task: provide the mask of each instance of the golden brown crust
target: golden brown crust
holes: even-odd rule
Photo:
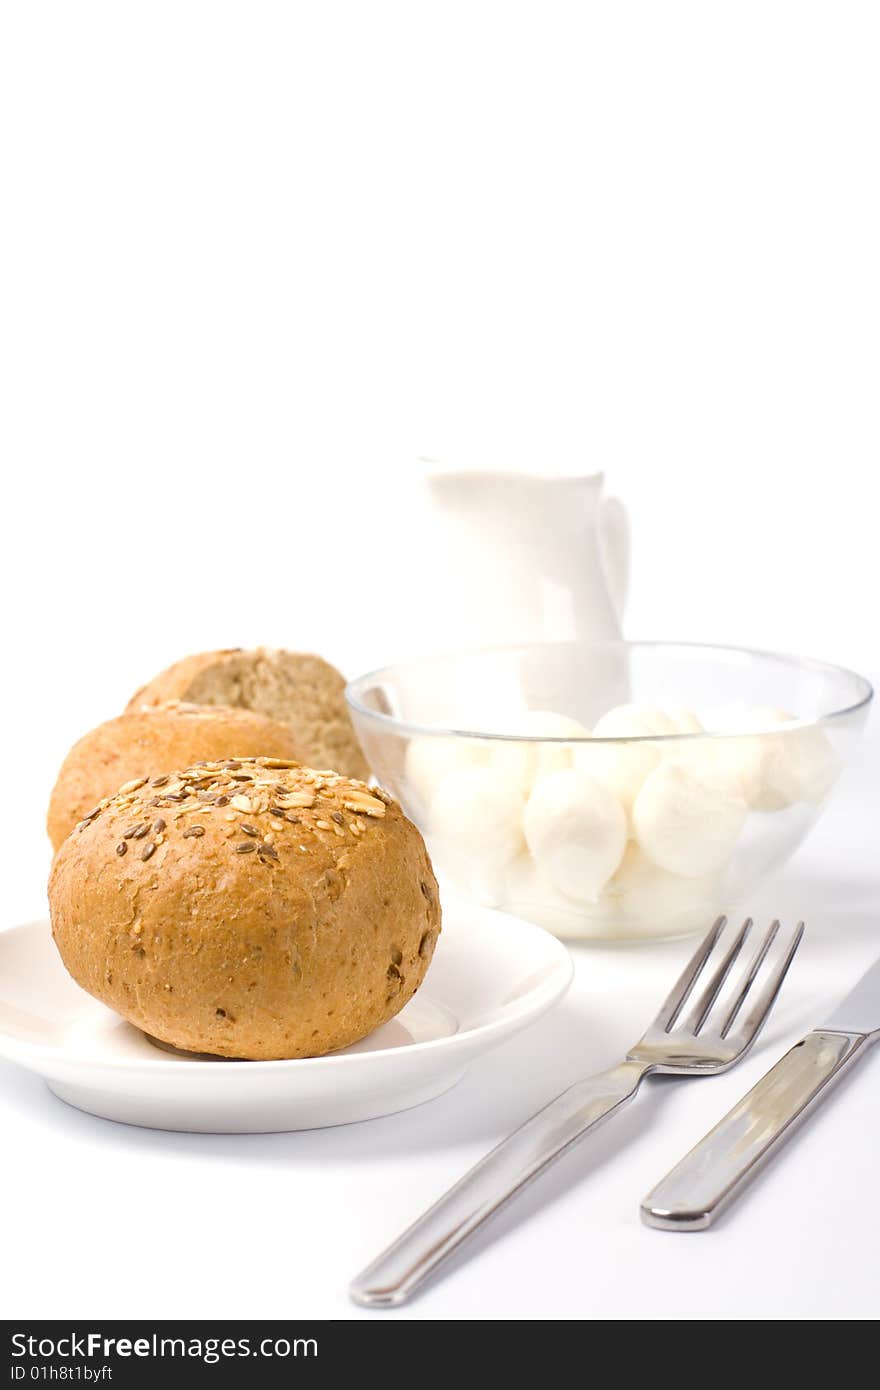
[[[262,755],[296,759],[299,751],[291,730],[285,725],[249,711],[172,702],[151,710],[126,713],[93,729],[75,744],[62,765],[50,801],[46,826],[55,849],[101,798],[112,794],[130,779],[157,774],[204,759]]]
[[[370,792],[363,783],[267,758],[215,761],[173,775],[159,787],[148,782],[103,802],[62,845],[53,866],[49,890],[53,936],[67,968],[80,985],[152,1036],[183,1049],[249,1059],[315,1056],[346,1046],[396,1015],[424,978],[441,925],[437,885],[421,835],[386,792]]]
[[[251,650],[229,649],[189,656],[169,667],[136,692],[126,708],[137,710],[173,699],[211,705],[218,704],[255,710],[290,724],[303,761],[314,767],[331,769],[362,780],[369,777],[368,765],[353,728],[344,697],[345,679],[330,663],[313,654],[259,648]]]

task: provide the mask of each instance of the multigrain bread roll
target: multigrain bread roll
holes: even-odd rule
[[[359,779],[369,778],[368,766],[351,724],[344,696],[345,679],[334,667],[316,655],[261,648],[252,650],[232,649],[189,656],[159,674],[132,697],[127,709],[137,709],[174,699],[209,705],[223,705],[254,710],[290,725],[303,762],[317,768],[328,768]]]
[[[81,986],[153,1037],[183,1049],[235,1058],[264,1059],[316,1056],[353,1043],[396,1014],[422,983],[441,928],[437,883],[420,834],[386,793],[371,793],[364,784],[275,759],[260,758],[206,763],[172,775],[158,790],[148,781],[102,802],[58,851],[49,885],[53,935],[68,971]]]
[[[154,709],[124,714],[93,729],[75,744],[63,763],[50,799],[46,828],[55,849],[102,797],[111,795],[132,779],[155,775],[205,759],[261,755],[297,760],[299,751],[289,726],[249,711],[170,702]]]

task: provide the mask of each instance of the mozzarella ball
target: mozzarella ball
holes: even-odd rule
[[[696,878],[720,868],[731,855],[749,809],[742,797],[697,779],[687,768],[670,759],[664,759],[647,777],[634,803],[632,819],[636,840],[651,861],[671,873]]]
[[[743,796],[754,810],[775,811],[803,801],[818,804],[827,794],[839,774],[839,762],[824,732],[816,727],[781,732],[777,735],[768,731],[792,721],[796,716],[775,708],[758,707],[747,711],[720,712],[717,723],[720,732],[734,734],[742,731],[744,737],[726,737],[715,741],[716,760],[738,774]]]
[[[703,726],[695,712],[685,707],[671,707],[666,714],[672,724],[676,733],[681,734],[696,734],[704,731]]]
[[[489,754],[488,741],[447,736],[420,736],[412,739],[408,746],[406,756],[406,777],[411,791],[425,812],[429,809],[435,792],[441,781],[451,773],[465,768],[483,765],[488,762]]]
[[[606,889],[605,898],[614,901],[627,932],[640,936],[672,936],[692,930],[704,923],[707,929],[718,912],[719,876],[714,874],[688,878],[672,874],[654,864],[637,844],[631,842],[627,847],[622,863]]]
[[[626,816],[619,802],[605,786],[574,769],[563,769],[549,775],[537,783],[525,807],[523,827],[529,848],[543,874],[560,892],[579,902],[595,902],[623,856],[627,835]]]
[[[753,749],[744,783],[747,799],[754,808],[760,810],[776,810],[800,802],[820,803],[829,792],[839,773],[839,762],[830,743],[822,728],[813,727],[772,734],[757,734],[751,741]],[[795,716],[781,710],[760,708],[749,712],[749,722],[752,728],[767,728],[792,722]]]
[[[509,773],[517,778],[524,793],[528,794],[537,779],[571,765],[572,749],[570,745],[556,743],[488,741],[490,745],[489,762],[492,767]],[[519,717],[506,723],[504,732],[522,736],[532,736],[536,739],[547,738],[562,738],[583,739],[589,737],[589,730],[573,718],[550,711],[533,710],[523,712]]]
[[[486,767],[465,767],[448,774],[437,786],[431,806],[428,832],[438,864],[463,886],[468,887],[484,901],[495,900],[501,892],[501,875],[504,868],[523,848],[522,818],[524,799],[518,783],[511,775]]]
[[[750,750],[744,746],[745,741],[707,737],[700,739],[684,740],[671,744],[665,754],[666,759],[681,766],[692,776],[705,785],[734,798],[748,800],[744,787],[746,767],[750,757]]]
[[[503,906],[509,911],[536,923],[563,939],[603,938],[615,935],[618,912],[615,904],[606,902],[604,894],[597,904],[575,902],[561,893],[547,878],[530,854],[526,853],[517,857],[506,869]]]
[[[644,780],[659,762],[662,754],[662,745],[637,743],[604,744],[590,742],[577,748],[572,755],[572,766],[607,787],[626,810],[630,810]],[[638,738],[673,734],[677,731],[671,719],[660,710],[652,707],[629,704],[613,709],[601,717],[593,731],[593,739]]]
[[[677,732],[674,722],[666,713],[655,707],[646,705],[628,704],[614,708],[601,717],[593,731],[594,737],[611,738],[619,737],[658,736],[673,734]]]

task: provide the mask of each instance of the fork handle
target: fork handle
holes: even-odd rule
[[[742,1188],[862,1053],[871,1039],[865,1035],[824,1029],[812,1031],[788,1051],[775,1065],[663,1179],[642,1202],[642,1217],[646,1225],[665,1230],[691,1231],[707,1229],[723,1209],[738,1195]]]
[[[576,1140],[634,1096],[647,1069],[644,1064],[626,1060],[614,1068],[572,1085],[490,1152],[356,1278],[349,1289],[355,1301],[366,1306],[396,1306],[406,1301],[479,1226]]]

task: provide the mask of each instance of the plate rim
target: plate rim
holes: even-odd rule
[[[541,938],[549,956],[555,957],[550,975],[506,1008],[501,1017],[439,1038],[356,1053],[335,1052],[315,1057],[263,1059],[207,1059],[176,1057],[172,1066],[160,1057],[134,1057],[123,1060],[104,1057],[83,1057],[65,1050],[62,1046],[16,1038],[0,1027],[0,1057],[26,1067],[31,1061],[58,1059],[74,1066],[105,1072],[129,1072],[189,1075],[198,1074],[222,1076],[250,1074],[256,1069],[259,1074],[295,1070],[300,1075],[310,1070],[347,1064],[350,1070],[356,1065],[367,1067],[393,1056],[400,1061],[442,1051],[446,1055],[468,1051],[483,1040],[487,1046],[539,1017],[564,997],[574,977],[574,960],[564,942],[537,924],[507,912],[471,903],[453,904],[446,911],[467,909],[502,930],[514,930]],[[0,929],[0,938],[33,932],[37,928],[50,928],[50,918],[42,917]],[[70,977],[73,984],[88,1000],[102,1004],[81,987]]]

